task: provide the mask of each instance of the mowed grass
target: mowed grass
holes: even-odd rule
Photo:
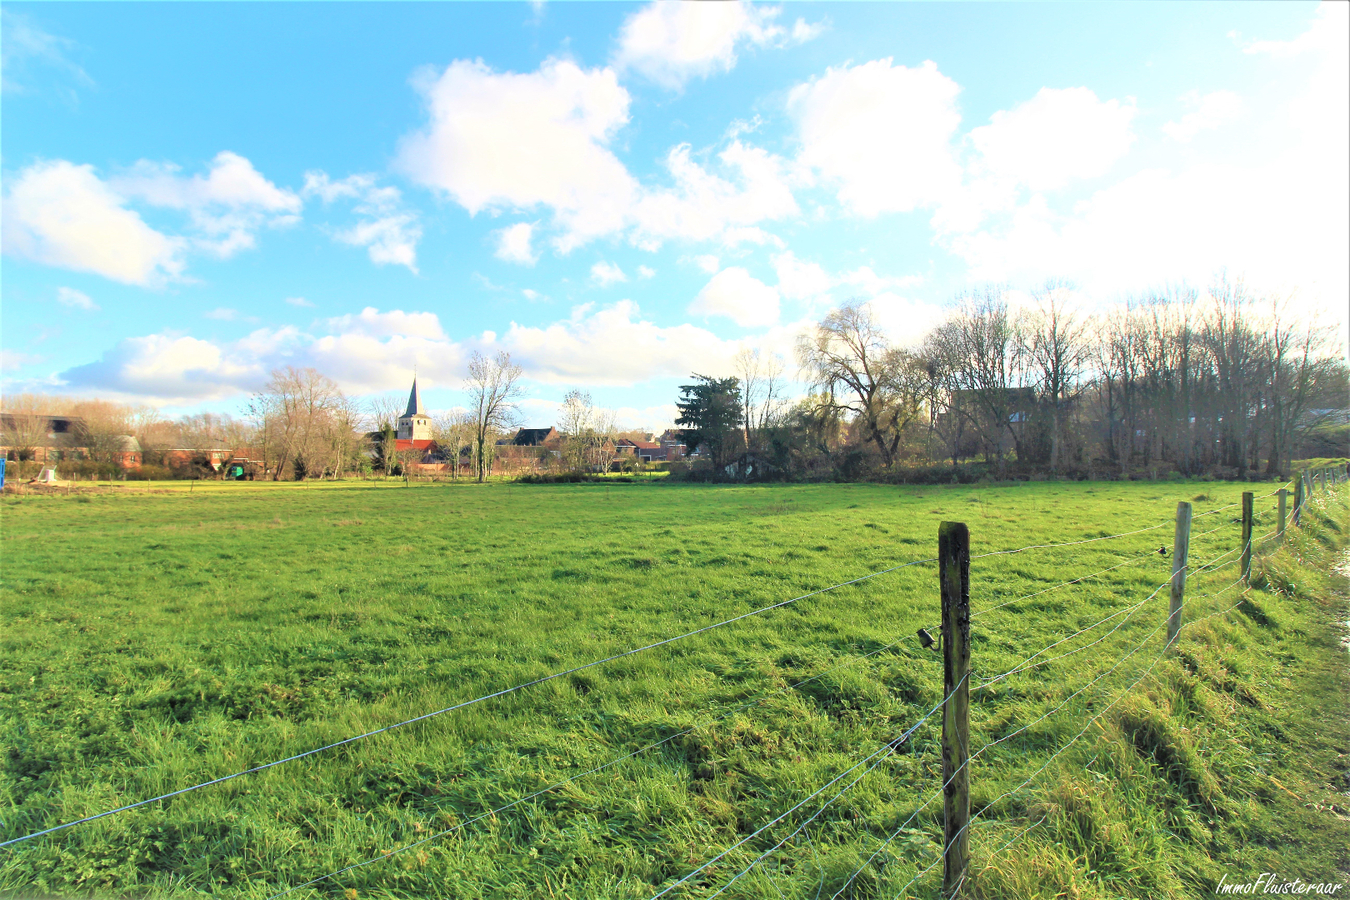
[[[213,485],[207,489],[5,499],[0,594],[0,839],[7,839],[249,768],[502,690],[891,567],[935,557],[939,521],[966,521],[976,554],[1162,527],[1121,538],[973,560],[973,654],[977,685],[1104,616],[1121,615],[1037,658],[1064,656],[972,694],[972,749],[1002,737],[971,764],[975,896],[1208,897],[1223,872],[1335,881],[1347,860],[1347,660],[1333,627],[1345,617],[1345,579],[1332,572],[1348,525],[1344,500],[1320,497],[1284,548],[1257,561],[1257,585],[1244,598],[1237,577],[1239,484],[1040,484],[991,487],[598,485]],[[851,897],[936,896],[942,865],[914,881],[938,856],[941,828],[940,786],[940,718],[932,717],[897,751],[874,756],[941,700],[941,655],[919,649],[914,630],[939,624],[936,567],[922,562],[727,625],[242,778],[0,850],[0,889],[15,894],[266,897],[359,862],[373,862],[289,894],[293,897],[650,897],[786,812],[783,818],[671,892],[672,897]],[[1193,566],[1227,565],[1192,578],[1185,629],[1175,652],[1163,655],[1172,519],[1178,499],[1195,503]],[[1274,497],[1258,501],[1258,536],[1275,528]],[[871,760],[794,812],[792,808],[862,759]]]

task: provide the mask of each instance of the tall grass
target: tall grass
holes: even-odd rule
[[[3,501],[3,632],[0,636],[0,835],[9,838],[268,762],[902,563],[933,557],[939,520],[968,521],[976,553],[1164,527],[1124,538],[974,561],[973,662],[982,677],[1008,671],[1042,647],[1147,597],[1169,576],[1172,511],[1195,485],[1037,484],[996,487],[596,485],[222,486],[194,492],[31,497]],[[767,823],[913,724],[940,699],[941,657],[919,648],[912,632],[938,620],[935,570],[920,564],[351,745],[0,851],[0,887],[8,892],[162,897],[198,892],[260,898],[360,861],[375,862],[289,896],[648,897]],[[972,737],[982,743],[1018,731],[972,764],[976,896],[1203,896],[1230,866],[1276,865],[1291,878],[1344,868],[1349,833],[1333,811],[1337,753],[1346,753],[1345,660],[1331,633],[1344,585],[1329,564],[1347,525],[1343,502],[1315,507],[1283,548],[1258,560],[1257,583],[1242,605],[1186,628],[1174,653],[1161,655],[1167,592],[1052,652],[1072,650],[1119,626],[1101,643],[975,692]],[[763,898],[829,896],[861,869],[843,896],[891,897],[937,857],[941,800],[913,813],[938,785],[940,729],[935,718],[722,896]],[[673,896],[708,897],[819,809],[804,807],[679,888]],[[1185,617],[1192,622],[1241,600],[1234,565],[1193,578]],[[1233,507],[1197,519],[1191,559],[1197,566],[1237,547]],[[387,854],[652,744],[657,746],[406,851]],[[1237,502],[1240,486],[1206,483],[1196,515]],[[1003,798],[1097,716],[1094,726],[1023,789]],[[1273,528],[1273,497],[1259,503],[1258,535]],[[909,890],[933,896],[940,866]]]

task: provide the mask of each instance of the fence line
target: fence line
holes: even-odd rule
[[[1051,762],[1062,753],[1075,743],[1078,739],[1082,737],[1092,725],[1092,723],[1097,721],[1111,709],[1111,707],[1120,702],[1131,690],[1132,692],[1137,684],[1145,678],[1162,659],[1165,656],[1168,646],[1164,646],[1161,653],[1156,657],[1154,657],[1153,663],[1150,663],[1148,668],[1143,671],[1142,675],[1135,679],[1125,691],[1120,692],[1113,701],[1107,704],[1106,708],[1094,715],[1092,717],[1079,733],[1075,735],[1063,746],[1055,752],[1051,754],[1049,760],[1046,760],[1044,765],[1040,768],[1036,770],[1024,781],[1016,787],[1002,793],[998,796],[984,804],[984,808],[971,817],[967,825],[968,826],[985,814],[989,810],[991,810],[999,800],[1004,800],[1018,792],[1028,784],[1048,769]],[[942,861],[942,855],[940,854],[937,859],[915,876],[905,885],[896,896],[896,900],[899,900],[910,887],[913,887],[915,881],[917,881],[936,867],[938,863]],[[1036,827],[1043,822],[1045,822],[1046,816],[1041,816],[1041,819],[1023,829],[1021,834],[1006,843],[992,854],[990,854],[990,858],[999,853],[1006,849],[1019,839],[1020,839],[1033,828]],[[1245,600],[1238,600],[1238,602],[1229,607],[1225,610],[1219,611],[1219,613],[1212,613],[1194,621],[1185,623],[1182,627],[1184,628],[1193,625],[1198,622],[1203,622],[1204,619],[1213,618],[1217,615],[1227,614],[1241,606]],[[1231,590],[1243,582],[1240,578],[1237,581],[1232,583],[1218,591],[1205,595],[1201,599],[1206,599],[1223,594]],[[1162,626],[1160,625],[1149,634],[1149,638],[1151,638],[1160,631],[1162,630]],[[1245,590],[1242,594],[1246,594]],[[1095,757],[1093,757],[1093,761],[1095,761]],[[1090,761],[1088,765],[1092,765]],[[837,897],[839,895],[833,895]]]
[[[935,558],[907,562],[795,597],[681,634],[548,675],[428,713],[287,757],[184,788],[58,825],[0,843],[0,849],[93,821],[260,772],[400,728],[517,692],[521,690],[706,632],[843,587],[860,583],[881,575],[930,562],[936,562]]]
[[[670,637],[531,680],[437,710],[254,767],[5,841],[0,846],[6,847],[279,766],[672,643],[882,575],[938,561],[936,557],[905,562],[797,596]],[[719,896],[771,855],[804,831],[842,796],[877,768],[970,682],[966,671],[947,696],[894,740],[887,741],[797,803],[652,896],[655,900],[686,884],[720,860],[783,821],[859,769],[866,768],[836,792],[786,836],[763,852],[709,896]],[[796,683],[761,694],[735,708],[402,847],[272,894],[272,900],[413,849],[640,755],[834,672],[902,644],[899,640],[850,658]],[[1111,637],[1171,583],[1171,577],[1143,599],[1047,645],[1012,668],[974,687],[980,691],[1008,678],[1094,647]],[[1038,718],[983,745],[960,764],[950,777],[897,827],[833,896],[837,899],[877,857],[964,769],[988,750],[1014,738],[1056,714],[1135,655],[1167,625],[1166,620],[1111,665]],[[947,843],[949,849],[973,823],[1003,800],[1022,791],[1154,670],[1173,644],[1169,641],[1138,677],[1088,720],[1083,729],[1055,752],[1028,778],[988,803],[965,822]],[[1196,576],[1221,570],[1239,561],[1218,562],[1240,551],[1245,557],[1254,547],[1281,533],[1279,526],[1259,539],[1251,536],[1250,522],[1256,517],[1245,512],[1243,546],[1228,550],[1202,565],[1184,567]],[[971,560],[1107,541],[1154,531],[1172,524],[1166,522],[1133,531],[1061,543],[1038,544],[969,556]],[[969,619],[1136,563],[1158,551],[1150,550],[1107,568],[1018,597],[969,615]],[[1097,639],[1060,655],[1035,661],[1050,650],[1122,616],[1121,621]],[[1304,474],[1297,479],[1301,495],[1293,510],[1295,523],[1313,498],[1315,480]],[[1249,579],[1244,560],[1244,575],[1220,590],[1191,599],[1183,599],[1173,612],[1198,600],[1221,596]],[[1244,588],[1242,599],[1226,608],[1180,625],[1182,629],[1233,611],[1246,602],[1249,588]],[[991,854],[991,859],[1045,821],[1044,815]],[[945,852],[902,887],[898,898],[943,860]],[[1188,537],[1192,541],[1232,526],[1226,523]],[[1197,519],[1241,505],[1234,502],[1192,517]],[[1328,472],[1319,472],[1323,494],[1329,492]],[[1286,489],[1282,486],[1258,499],[1264,499]],[[1335,472],[1335,485],[1346,480]]]
[[[905,637],[858,656],[851,657],[812,676],[781,688],[759,694],[755,698],[719,715],[707,718],[697,724],[563,780],[502,805],[407,845],[318,877],[270,896],[267,900],[276,900],[304,887],[310,886],[340,875],[384,860],[439,839],[485,818],[491,817],[533,799],[553,792],[580,779],[604,770],[724,720],[775,697],[789,692],[838,670],[848,667],[877,654],[901,645]]]
[[[683,884],[738,847],[749,841],[799,808],[856,769],[880,754],[889,754],[897,744],[902,744],[916,731],[918,727],[942,709],[948,699],[955,694],[960,685],[958,683],[948,695],[898,738],[893,741],[883,743],[879,748],[863,760],[850,767],[800,802],[676,881],[652,896],[649,900],[656,900]]]
[[[961,830],[967,830],[972,823],[1000,801],[1019,792],[1049,767],[1052,762],[1086,733],[1088,729],[1136,687],[1149,674],[1164,657],[1170,648],[1170,644],[1165,644],[1163,648],[1139,677],[1126,688],[1117,694],[1115,698],[1101,710],[1089,718],[1082,730],[1051,755],[1040,768],[1016,787],[1005,792],[986,804],[982,810],[971,816]],[[904,885],[896,896],[897,900],[916,882],[934,868],[945,857],[940,853],[938,858]],[[1145,643],[1165,627],[1165,622],[1154,629],[1146,639]]]
[[[988,749],[1023,732],[1064,708],[1069,702],[1106,676],[1113,672],[1127,659],[1135,654],[1165,626],[1165,622],[1156,628],[1139,644],[1122,656],[1108,669],[1069,696],[1056,707],[1032,722],[1002,737],[987,743],[967,759],[965,765],[971,763]],[[873,853],[830,899],[836,900],[886,846],[917,818],[919,814],[941,794],[956,776],[957,772],[953,772],[952,776],[935,791],[899,826],[879,845]],[[1133,608],[1137,609],[1162,590],[1161,587],[1148,598]],[[943,858],[939,854],[939,862]],[[1214,596],[1218,593],[1206,596]]]

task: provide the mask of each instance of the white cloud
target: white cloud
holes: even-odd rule
[[[290,305],[303,308],[313,308],[317,305],[303,297],[290,297],[285,298],[284,302]]]
[[[799,300],[810,299],[826,294],[833,285],[833,280],[818,263],[801,261],[791,250],[777,255],[772,258],[778,281],[778,289],[783,297]]]
[[[637,239],[655,241],[671,238],[701,241],[766,220],[776,220],[796,215],[799,210],[791,189],[794,178],[785,160],[761,149],[734,140],[718,157],[726,170],[735,173],[739,185],[710,171],[692,159],[690,145],[682,144],[672,148],[664,162],[675,183],[672,188],[647,190],[637,203],[633,213],[637,221]],[[750,236],[742,232],[738,237],[745,240]]]
[[[791,250],[772,257],[778,280],[778,291],[786,298],[800,300],[828,299],[829,292],[836,287],[850,287],[850,297],[859,295],[865,298],[894,297],[892,290],[912,287],[923,282],[922,276],[884,276],[877,274],[869,265],[831,275],[817,263],[801,260]]]
[[[65,371],[61,376],[66,385],[76,388],[87,388],[159,402],[218,399],[259,387],[266,378],[266,369],[254,355],[193,337],[164,333],[122,340],[95,362]]]
[[[779,318],[779,295],[777,291],[750,275],[743,267],[729,267],[717,273],[704,287],[689,307],[689,313],[709,317],[722,316],[730,319],[743,327],[756,327],[773,325]]]
[[[360,217],[355,224],[333,232],[334,240],[351,245],[366,247],[370,260],[378,265],[394,264],[405,266],[416,275],[416,249],[422,233],[417,214],[403,207],[401,191],[391,186],[379,187],[377,175],[369,173],[355,174],[334,182],[325,172],[314,170],[305,173],[304,196],[317,196],[327,205],[341,199],[354,200],[353,211]]]
[[[743,243],[750,243],[758,246],[771,245],[780,249],[786,245],[780,238],[757,227],[751,226],[730,227],[722,232],[720,238],[723,246],[729,249],[734,249]]]
[[[330,329],[342,333],[354,333],[378,338],[383,337],[402,336],[421,337],[440,340],[446,338],[436,314],[428,312],[406,312],[397,309],[383,313],[373,307],[366,307],[357,315],[349,314],[328,319],[327,324]]]
[[[238,310],[232,308],[220,307],[203,313],[203,317],[208,319],[220,321],[235,321],[239,316]]]
[[[628,299],[598,311],[589,304],[574,309],[570,319],[539,328],[513,324],[494,346],[507,349],[531,379],[553,383],[631,386],[636,381],[686,375],[691,371],[718,371],[727,366],[735,351],[735,343],[723,341],[707,330],[688,324],[662,327],[641,319],[638,306]]]
[[[85,293],[69,287],[58,287],[56,298],[58,303],[65,306],[91,311],[97,311],[100,307]]]
[[[720,268],[720,260],[716,255],[708,254],[694,256],[694,263],[704,272],[711,275],[716,273]]]
[[[403,265],[415,274],[418,270],[416,264],[416,247],[422,233],[415,214],[405,213],[380,217],[360,222],[335,234],[335,238],[344,243],[366,247],[370,260],[378,265],[391,264]]]
[[[791,38],[794,43],[804,43],[814,39],[823,33],[826,27],[824,22],[810,23],[799,17],[795,22],[791,31]]]
[[[61,73],[80,86],[90,86],[94,83],[85,70],[70,58],[70,52],[76,48],[75,41],[46,32],[27,16],[3,7],[0,11],[0,89],[5,93],[23,94],[33,89],[27,77],[30,69],[43,68]],[[68,100],[75,100],[73,89],[58,87],[58,92]]]
[[[551,208],[563,231],[558,244],[565,252],[593,237],[620,230],[639,186],[606,145],[628,120],[629,96],[610,69],[584,70],[569,60],[548,59],[533,73],[496,73],[480,61],[455,60],[439,75],[426,70],[414,81],[425,102],[431,120],[425,128],[402,139],[396,165],[417,182],[446,193],[472,214],[488,209],[527,210],[543,205]]]
[[[961,120],[956,101],[960,87],[928,60],[918,67],[893,66],[890,57],[855,66],[828,69],[824,75],[792,88],[786,105],[795,122],[801,149],[799,160],[837,187],[838,199],[853,212],[867,217],[886,212],[901,212],[938,203],[960,184],[961,171],[953,156],[951,141]]]
[[[639,265],[637,269],[639,279],[650,279],[656,275],[656,271],[652,268],[645,265]]]
[[[618,265],[600,260],[592,266],[590,271],[592,280],[603,288],[614,284],[628,281],[627,277]]]
[[[784,30],[773,22],[781,9],[753,5],[747,2],[691,3],[655,1],[627,18],[622,26],[614,63],[620,70],[631,69],[666,87],[678,88],[693,77],[705,77],[717,71],[728,71],[735,66],[737,46],[747,44],[764,45],[783,36]],[[809,37],[809,27],[800,22],[802,39]]]
[[[889,291],[885,291],[870,298],[867,302],[875,317],[875,321],[892,340],[901,346],[913,349],[918,347],[929,333],[946,317],[948,311],[940,305],[904,297]]]
[[[716,157],[716,169],[695,159],[689,144],[673,147],[663,160],[671,179],[669,186],[642,186],[609,147],[619,129],[628,122],[630,97],[611,69],[583,69],[571,61],[549,59],[535,73],[496,73],[481,62],[455,61],[440,74],[424,73],[416,83],[426,102],[430,120],[424,129],[404,137],[396,165],[417,182],[447,194],[471,213],[550,209],[554,246],[564,254],[598,237],[626,233],[632,244],[654,251],[667,239],[707,240],[725,233],[735,241],[762,238],[761,233],[746,231],[757,223],[793,216],[799,211],[791,190],[802,174],[780,157],[734,139]],[[498,256],[517,261],[537,258],[523,237],[537,238],[537,222],[527,229],[515,225],[498,233]]]
[[[838,278],[838,283],[857,287],[868,294],[880,294],[894,288],[902,289],[917,286],[924,281],[923,276],[914,275],[908,276],[882,276],[875,273],[870,266],[863,266],[856,269],[844,272]]]
[[[435,313],[368,310],[322,321],[320,332],[309,334],[293,328],[259,329],[236,341],[215,342],[171,332],[129,338],[118,342],[97,361],[62,372],[54,386],[99,391],[101,395],[172,405],[224,399],[258,389],[277,366],[315,367],[352,395],[406,388],[414,364],[422,383],[459,388],[470,352],[508,350],[530,380],[552,384],[632,386],[636,382],[687,375],[690,371],[729,372],[730,361],[740,345],[689,323],[666,328],[643,319],[636,304],[628,299],[602,309],[589,304],[572,309],[569,318],[539,327],[514,323],[501,335],[488,331],[456,341],[446,336]]]
[[[539,256],[532,250],[531,243],[536,223],[518,223],[494,233],[497,238],[496,258],[527,265],[535,265]]]
[[[187,245],[185,239],[164,235],[147,225],[137,212],[126,208],[125,199],[97,177],[92,166],[57,160],[36,163],[22,170],[6,191],[3,206],[3,252],[54,267],[91,272],[123,283],[150,285],[178,276],[184,269],[183,255]]]
[[[1033,191],[1054,190],[1076,180],[1100,176],[1127,153],[1134,139],[1131,123],[1137,111],[1133,102],[1100,101],[1091,90],[1083,87],[1064,89],[1042,88],[1032,99],[1010,110],[994,112],[988,125],[973,129],[967,138],[980,154],[973,164],[976,175],[987,175],[1028,186]]]
[[[178,165],[141,160],[126,173],[108,179],[109,187],[121,196],[159,207],[180,210],[188,213],[195,232],[193,245],[223,258],[255,245],[257,231],[264,227],[283,227],[298,223],[302,200],[294,192],[276,187],[256,170],[248,159],[229,151],[221,151],[213,160],[207,175],[182,176]]]
[[[1350,46],[1343,40],[1350,17],[1344,3],[1321,6],[1307,32],[1293,41],[1254,44],[1247,49],[1290,61],[1287,70],[1299,78],[1263,117],[1283,138],[1283,147],[1240,162],[1200,163],[1173,170],[1156,168],[1140,171],[1086,196],[1067,209],[1056,208],[1042,195],[1034,195],[985,228],[954,229],[940,240],[968,262],[972,279],[1031,283],[1049,276],[1070,279],[1093,293],[1111,295],[1183,279],[1203,286],[1220,268],[1245,277],[1252,289],[1277,293],[1296,292],[1299,311],[1308,315],[1326,314],[1345,325],[1350,284],[1350,170]]]
[[[16,371],[28,365],[39,363],[45,358],[41,356],[0,348],[0,371]]]
[[[206,176],[181,177],[177,166],[142,160],[125,173],[101,180],[92,167],[61,160],[38,162],[22,170],[6,192],[3,216],[5,252],[48,265],[94,273],[129,284],[154,285],[182,276],[186,251],[195,249],[224,258],[255,244],[255,234],[260,228],[290,225],[298,221],[301,198],[265,180],[246,158],[224,151],[214,159]],[[148,226],[136,210],[128,208],[132,202],[185,212],[189,226],[184,236],[170,236]]]
[[[1169,121],[1162,126],[1162,130],[1170,137],[1179,142],[1188,143],[1201,131],[1213,129],[1236,118],[1242,113],[1244,105],[1240,97],[1231,91],[1222,90],[1202,95],[1193,89],[1180,97],[1181,102],[1192,110],[1176,121]]]

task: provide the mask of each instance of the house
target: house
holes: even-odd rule
[[[531,447],[543,447],[553,450],[558,450],[564,437],[553,426],[545,428],[520,428],[513,437],[498,442],[498,446]]]
[[[90,459],[89,430],[82,417],[24,413],[0,412],[0,452],[8,461],[30,460],[45,464],[54,463],[67,459]],[[130,435],[119,435],[110,451],[110,460],[124,469],[139,468],[142,463],[142,450],[136,438]]]
[[[615,452],[619,455],[628,455],[646,462],[667,460],[666,448],[658,442],[621,438],[615,442]]]
[[[206,447],[185,447],[168,449],[165,454],[165,464],[174,468],[186,468],[194,464],[218,472],[235,456],[235,450],[221,446],[222,441],[209,442]]]

